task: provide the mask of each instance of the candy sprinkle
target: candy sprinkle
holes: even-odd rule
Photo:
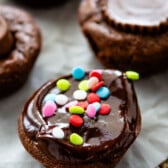
[[[96,113],[97,112],[100,110],[101,104],[99,102],[95,102],[91,105],[94,105],[96,109]]]
[[[63,139],[65,135],[63,130],[61,128],[57,127],[56,127],[52,130],[52,134],[55,138],[59,139]]]
[[[83,90],[76,90],[75,92],[74,90],[73,97],[77,100],[85,100],[87,96],[87,92]]]
[[[89,94],[88,95],[87,100],[89,103],[100,102],[100,97],[95,93],[91,93]]]
[[[77,106],[73,106],[69,108],[69,112],[72,114],[83,114],[84,113],[84,109],[81,107]]]
[[[80,82],[78,86],[79,89],[81,90],[88,91],[89,89],[88,84],[88,80],[84,80]]]
[[[69,120],[70,124],[76,127],[81,127],[83,124],[83,119],[78,115],[74,115],[76,114],[72,115],[71,116]]]
[[[93,118],[96,116],[96,108],[93,104],[89,104],[87,108],[86,113],[88,117]]]
[[[100,82],[102,79],[102,75],[100,70],[94,70],[90,72],[89,77],[97,77],[99,80]]]
[[[71,84],[70,83],[67,79],[61,79],[56,82],[56,86],[62,91],[67,91],[70,87]]]
[[[75,67],[72,71],[72,75],[74,79],[79,80],[83,79],[85,75],[85,72],[83,68],[79,67]]]
[[[91,88],[95,86],[99,81],[100,80],[96,77],[91,77],[88,81],[88,87]]]
[[[99,111],[99,114],[104,115],[106,115],[110,113],[111,109],[110,105],[109,104],[105,104],[105,102],[103,105],[102,103]]]
[[[54,115],[57,109],[57,105],[53,102],[51,101],[47,101],[49,102],[46,102],[42,108],[42,113],[44,117],[50,117]]]
[[[70,136],[70,142],[74,145],[82,145],[83,143],[83,139],[80,135],[76,133],[72,133]]]
[[[51,101],[55,102],[56,96],[56,94],[50,93],[48,94],[44,97],[44,98],[43,102],[46,103],[47,101]]]
[[[106,87],[103,87],[99,88],[96,92],[96,94],[102,99],[107,99],[109,97],[110,93],[109,89]]]
[[[56,99],[55,100],[58,105],[65,105],[68,101],[68,97],[67,96],[63,94],[58,94],[60,95],[56,95]]]
[[[125,73],[128,79],[133,80],[139,80],[139,73],[138,73],[134,71],[126,71],[126,73]]]

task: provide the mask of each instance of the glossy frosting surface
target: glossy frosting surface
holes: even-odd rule
[[[57,111],[55,115],[49,118],[43,118],[41,111],[44,97],[48,93],[52,93],[57,94],[61,93],[55,84],[58,79],[47,83],[40,88],[30,99],[27,103],[24,109],[23,114],[23,122],[25,131],[28,137],[32,139],[42,151],[55,158],[59,160],[69,161],[73,162],[86,161],[90,161],[94,159],[101,159],[108,155],[116,150],[120,150],[117,152],[121,152],[121,146],[123,151],[127,151],[126,150],[136,137],[139,131],[135,130],[140,127],[140,116],[135,93],[131,82],[126,78],[125,74],[123,74],[119,71],[107,70],[102,70],[102,76],[106,86],[110,89],[110,96],[105,100],[101,100],[101,103],[106,102],[111,106],[111,112],[107,115],[98,115],[93,119],[83,115],[84,123],[82,127],[76,128],[69,124],[69,120],[70,114],[64,106],[60,106]],[[72,94],[77,88],[79,81],[73,79],[71,75],[61,77],[69,80],[71,84],[70,89],[66,92],[64,94],[69,97],[69,101],[75,100],[73,99]],[[84,143],[80,146],[76,146],[70,143],[69,138],[70,134],[76,132],[84,139]],[[55,139],[51,132],[54,127],[59,127],[63,129],[65,134],[64,139]],[[88,72],[87,74],[84,79],[88,78]],[[104,151],[107,151],[102,154],[99,154]]]

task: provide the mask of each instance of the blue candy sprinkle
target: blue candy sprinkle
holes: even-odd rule
[[[101,105],[101,104],[97,102],[94,102],[93,105],[95,106],[96,110],[97,113],[100,109]]]
[[[105,99],[109,97],[110,93],[109,89],[106,87],[103,87],[99,88],[96,92],[96,93],[101,99]]]
[[[55,94],[51,93],[50,93],[45,96],[43,101],[44,101],[45,104],[47,101],[51,101],[55,102],[56,96]]]
[[[85,72],[83,68],[79,67],[75,67],[72,71],[72,75],[74,79],[79,80],[83,79],[85,75]]]

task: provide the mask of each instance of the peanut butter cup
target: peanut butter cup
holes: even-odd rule
[[[168,8],[168,2],[161,0],[138,1],[132,0],[84,0],[81,3],[79,10],[79,20],[82,30],[89,42],[96,56],[106,67],[111,68],[117,68],[123,70],[131,69],[139,72],[143,75],[153,74],[167,68],[168,49],[168,16],[167,12]]]
[[[27,102],[19,118],[19,123],[18,128],[20,139],[26,149],[32,156],[38,160],[47,168],[58,168],[62,167],[67,168],[71,167],[74,168],[78,167],[85,168],[101,168],[106,167],[111,168],[116,165],[139,134],[141,126],[141,118],[136,96],[131,79],[137,80],[138,75],[134,72],[123,73],[117,70],[93,70],[86,73],[82,68],[78,67],[73,70],[72,74],[64,76],[48,82],[35,92]]]
[[[39,53],[41,46],[41,37],[39,29],[33,18],[26,12],[16,8],[7,6],[0,6],[0,62],[0,98],[7,95],[21,87],[27,78],[30,71]]]

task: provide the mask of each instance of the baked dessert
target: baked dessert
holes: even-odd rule
[[[46,168],[58,168],[62,167],[67,168],[71,167],[75,168],[79,166],[82,168],[100,168],[105,167],[110,168],[114,167],[137,137],[140,131],[141,123],[140,111],[138,105],[133,85],[131,79],[138,79],[137,73],[132,72],[123,73],[117,70],[96,70],[85,72],[80,66],[73,69],[72,74],[67,75],[48,82],[35,92],[27,102],[19,118],[18,130],[21,142],[22,142],[25,148],[31,155],[42,163]]]
[[[0,62],[0,97],[7,95],[21,87],[26,80],[31,69],[40,51],[41,45],[41,36],[39,28],[36,23],[32,16],[23,10],[8,6],[0,6]]]
[[[82,30],[95,54],[102,64],[109,68],[115,68],[120,69],[124,71],[129,69],[134,70],[144,75],[153,74],[167,68],[168,66],[168,62],[166,61],[168,58],[168,42],[168,2],[161,0],[136,1],[132,0],[82,0],[79,10],[79,20]]]
[[[39,8],[44,7],[50,7],[54,5],[54,6],[61,5],[68,1],[69,0],[23,0],[25,1],[21,0],[15,0],[15,1],[23,4],[28,5],[32,7],[38,7],[36,8],[41,7]]]

